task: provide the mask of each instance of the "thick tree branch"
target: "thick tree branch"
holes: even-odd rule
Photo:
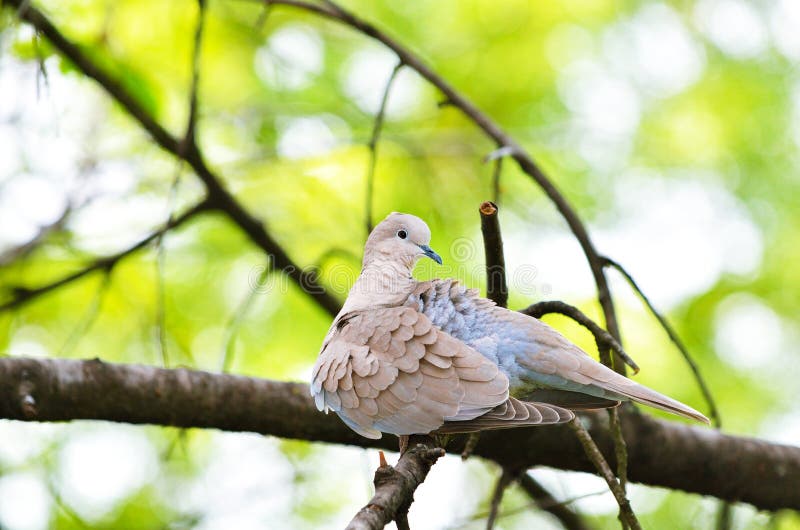
[[[42,12],[35,8],[26,0],[6,0],[6,4],[18,9],[19,17],[33,26],[50,41],[52,45],[87,76],[93,79],[143,127],[160,147],[188,163],[206,187],[209,198],[214,207],[224,212],[242,229],[255,244],[271,256],[272,269],[286,274],[331,315],[337,314],[340,307],[340,302],[319,284],[313,272],[301,268],[292,261],[284,250],[267,231],[262,222],[248,213],[223,186],[221,180],[208,166],[196,143],[192,141],[188,143],[174,136],[156,121],[122,84],[104,71],[77,45],[65,37]]]
[[[280,437],[396,450],[396,438],[387,436],[380,440],[363,439],[344,425],[335,415],[324,415],[316,410],[306,385],[181,369],[169,370],[146,366],[109,364],[104,362],[45,359],[0,358],[0,418],[34,421],[65,421],[84,419],[256,432]],[[800,509],[800,447],[782,445],[657,419],[632,411],[624,411],[623,430],[628,443],[630,480],[638,482],[749,503],[763,510]],[[569,428],[560,426],[485,432],[474,453],[510,469],[525,469],[535,465],[589,472],[595,471]],[[589,431],[601,451],[611,463],[615,456],[605,414],[588,414]],[[451,450],[458,455],[460,448],[455,443]]]

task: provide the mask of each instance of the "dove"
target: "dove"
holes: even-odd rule
[[[708,419],[696,410],[625,377],[598,362],[551,327],[537,319],[496,305],[452,278],[416,282],[411,272],[419,258],[428,257],[441,264],[443,260],[429,247],[431,233],[426,223],[416,216],[394,212],[377,225],[366,240],[361,273],[325,337],[313,370],[310,390],[319,411],[334,411],[346,425],[364,437],[376,439],[387,433],[396,435],[473,433],[477,431],[562,423],[573,419],[576,411],[616,407],[623,401],[634,401],[708,424]]]

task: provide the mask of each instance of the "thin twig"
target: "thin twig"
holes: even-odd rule
[[[732,504],[728,502],[722,501],[719,504],[715,526],[715,530],[727,530],[731,528],[733,516],[732,509]]]
[[[602,490],[572,497],[563,501],[558,501],[554,498],[549,502],[544,501],[541,503],[534,501],[511,509],[507,509],[497,516],[497,520],[502,519],[515,515],[533,508],[538,508],[552,514],[548,509],[552,507],[558,508],[563,507],[567,507],[574,502],[591,497],[608,494],[609,490],[605,488]],[[482,512],[477,512],[464,521],[458,521],[445,528],[450,529],[460,529],[466,526],[466,522],[484,519],[489,515],[487,510]],[[566,525],[561,521],[562,525],[568,530],[588,530],[588,527],[584,526],[571,527]]]
[[[163,367],[169,366],[169,361],[166,326],[166,288],[165,279],[166,253],[164,241],[167,232],[163,232],[155,240],[156,252],[156,322],[157,338],[156,342],[159,358]],[[165,225],[171,225],[174,215],[174,205],[180,180],[181,164],[179,163],[168,194],[167,205],[167,220]]]
[[[507,307],[508,294],[502,237],[499,222],[497,205],[488,201],[481,204],[479,209],[481,220],[481,229],[483,238],[486,264],[487,284],[487,297],[495,302],[499,307]]]
[[[90,529],[91,527],[74,509],[67,504],[60,492],[60,488],[55,483],[51,473],[46,480],[48,492],[58,508],[78,527],[84,529]]]
[[[503,468],[500,476],[499,476],[494,489],[490,503],[490,508],[486,524],[486,530],[493,530],[495,522],[498,516],[501,502],[505,491],[514,480],[514,474]]]
[[[388,79],[381,97],[380,105],[375,118],[371,136],[367,145],[369,149],[369,159],[366,180],[366,196],[365,223],[367,235],[369,235],[373,227],[372,221],[374,178],[377,159],[377,149],[391,89],[397,76],[403,65],[403,63],[399,61],[392,71]]]
[[[583,447],[586,455],[593,464],[597,471],[606,482],[619,506],[619,513],[621,521],[633,530],[641,530],[641,527],[633,511],[624,491],[607,462],[592,439],[590,435],[582,425],[579,418],[571,420],[568,424],[575,434]]]
[[[492,178],[492,201],[495,205],[499,206],[500,202],[500,180],[502,172],[503,157],[498,157],[495,161],[493,173]]]
[[[111,276],[109,271],[106,270],[105,274],[100,282],[94,295],[87,309],[78,325],[72,331],[60,349],[57,355],[60,358],[65,357],[73,350],[80,340],[89,330],[99,314],[102,303],[103,297],[110,283]]]
[[[612,435],[615,441],[615,454],[617,462],[617,476],[623,491],[626,491],[627,485],[627,444],[624,439],[622,432],[618,408],[612,408],[607,410],[610,420],[610,424]]]
[[[222,354],[220,364],[220,372],[227,373],[230,369],[233,359],[235,341],[234,340],[239,329],[253,302],[258,291],[257,287],[251,287],[246,295],[241,302],[226,326],[225,325],[226,332],[222,347]],[[267,275],[272,271],[268,263],[261,271],[258,278],[256,286],[263,285]]]
[[[36,235],[27,242],[21,245],[7,250],[0,254],[0,267],[6,266],[25,258],[38,248],[51,234],[63,228],[67,222],[70,215],[75,211],[73,205],[68,205],[57,219],[51,223],[40,227]]]
[[[42,52],[40,42],[40,35],[37,31],[34,36],[34,41],[33,41],[37,64],[36,87],[36,94],[37,102],[41,97],[41,89],[40,85],[43,80],[45,89],[49,92],[50,88],[49,78],[45,63],[45,58]]]
[[[109,271],[121,260],[127,256],[146,247],[164,233],[181,225],[196,215],[210,209],[208,201],[204,200],[174,219],[166,225],[155,231],[132,246],[115,254],[96,259],[85,267],[58,280],[35,288],[19,287],[14,288],[14,297],[0,305],[0,312],[19,307],[32,301],[43,295],[76,281],[93,272],[102,270]]]
[[[524,309],[520,310],[520,312],[538,319],[547,314],[554,313],[560,314],[570,318],[591,332],[599,346],[607,347],[616,353],[619,357],[622,360],[632,368],[635,374],[639,372],[639,367],[631,357],[626,353],[621,345],[609,332],[605,330],[592,320],[576,307],[561,301],[555,300],[553,301],[544,301],[533,304]]]
[[[556,517],[566,530],[587,530],[589,528],[580,516],[574,511],[567,506],[576,499],[560,502],[555,499],[546,488],[545,488],[528,473],[521,473],[518,479],[520,487],[532,498],[537,506],[542,510],[547,512]],[[606,493],[606,490],[599,493]],[[590,495],[595,495],[598,493],[594,493]]]
[[[677,348],[690,368],[707,403],[709,408],[709,415],[714,426],[719,430],[722,425],[721,417],[712,394],[701,373],[699,367],[673,327],[663,314],[658,311],[650,300],[644,293],[633,278],[621,264],[607,257],[603,257],[604,265],[614,268],[622,275],[644,303],[648,309],[666,332],[669,338]]]
[[[206,9],[206,0],[197,0],[198,8],[198,17],[194,37],[192,60],[192,75],[189,94],[189,106],[187,124],[186,130],[183,142],[187,145],[196,143],[196,128],[198,108],[198,93],[200,70],[200,57]]]
[[[380,530],[391,521],[396,520],[399,529],[407,528],[406,513],[413,498],[414,491],[423,482],[434,463],[445,454],[444,449],[437,447],[431,438],[426,436],[412,436],[408,450],[403,451],[395,468],[384,463],[376,470],[374,479],[375,493],[371,500],[357,513],[347,526],[346,530]]]

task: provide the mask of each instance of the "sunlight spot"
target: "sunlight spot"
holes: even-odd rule
[[[645,172],[628,174],[618,179],[615,203],[620,213],[611,227],[597,230],[598,246],[626,266],[643,288],[659,306],[671,306],[692,295],[706,291],[725,273],[743,275],[750,274],[760,266],[763,249],[763,239],[759,229],[739,200],[716,181],[713,175],[691,173],[666,179]]]
[[[49,527],[52,500],[44,480],[36,474],[31,472],[6,474],[0,478],[0,521],[2,528],[10,530],[32,530],[45,529]]]
[[[734,294],[727,297],[718,305],[715,315],[714,344],[718,355],[731,365],[738,368],[753,369],[780,362],[783,357],[786,342],[783,326],[780,318],[772,309],[759,299],[749,294]]]
[[[750,3],[740,0],[701,0],[695,7],[695,18],[699,27],[707,36],[723,53],[738,59],[746,59],[755,57],[764,53],[769,46],[767,32],[760,13]]]
[[[20,466],[30,459],[38,457],[41,453],[63,429],[63,424],[47,423],[30,423],[5,420],[0,420],[0,439],[4,441],[0,446],[0,463],[4,466]]]
[[[35,325],[24,325],[14,331],[8,346],[7,355],[21,357],[47,357],[52,355],[48,345],[53,340],[46,328]]]
[[[658,307],[666,309],[690,297],[706,291],[724,274],[751,275],[761,264],[764,244],[761,232],[742,203],[710,175],[692,174],[662,178],[656,173],[639,170],[618,176],[613,202],[616,206],[616,213],[609,213],[590,227],[599,249],[624,265]],[[580,248],[571,235],[559,230],[538,230],[535,238],[531,239],[522,228],[518,232],[511,228],[507,231],[506,264],[525,264],[537,267],[536,285],[549,285],[552,290],[548,298],[563,298],[591,297],[595,294],[591,276]]]
[[[38,234],[40,227],[48,225],[56,221],[63,213],[67,205],[66,196],[59,183],[41,177],[28,175],[15,177],[6,182],[0,191],[0,251],[20,245],[28,242]]]
[[[559,79],[558,87],[562,99],[583,126],[590,131],[595,133],[619,136],[631,136],[638,126],[640,117],[640,103],[638,95],[633,87],[623,79],[613,75],[600,64],[590,61],[578,61],[565,69]]]
[[[66,502],[83,517],[92,520],[100,518],[117,504],[153,479],[158,469],[158,456],[146,435],[137,427],[116,425],[112,426],[101,426],[75,432],[60,449],[57,474],[61,492]]]
[[[769,16],[769,20],[774,40],[775,46],[786,58],[795,61],[800,61],[800,29],[800,3],[796,0],[778,0],[774,4]]]
[[[36,237],[38,230],[36,225],[21,218],[16,210],[8,207],[4,207],[2,196],[0,196],[0,254],[13,248],[24,244]]]
[[[474,512],[490,491],[491,484],[474,480],[476,472],[484,471],[478,462],[471,459],[464,463],[459,456],[448,455],[438,460],[426,479],[415,492],[415,500],[409,512],[409,524],[411,528],[432,530],[449,527],[458,521],[467,517]]]
[[[330,115],[319,115],[294,118],[280,118],[276,121],[279,132],[279,137],[277,143],[277,150],[279,155],[292,159],[298,159],[324,155],[340,144],[346,144],[350,138],[349,127],[340,119]]]
[[[777,443],[781,443],[791,445],[796,445],[798,440],[800,440],[800,413],[790,413],[779,415],[774,415],[766,420],[763,425],[760,434],[767,440]]]
[[[153,226],[166,221],[165,199],[149,192],[130,196],[108,197],[100,196],[70,217],[69,228],[73,233],[75,245],[83,250],[104,254],[118,251],[135,243],[153,230]]]
[[[677,13],[671,8],[663,4],[646,5],[630,19],[615,25],[605,31],[603,38],[603,49],[604,55],[615,70],[626,73],[645,90],[656,96],[663,97],[673,95],[682,91],[697,81],[703,72],[705,61],[702,47],[697,44]]]
[[[352,55],[344,66],[342,82],[344,91],[363,112],[373,115],[378,112],[385,88],[392,71],[398,61],[393,53],[381,48],[360,49]],[[396,119],[407,115],[417,106],[422,95],[422,87],[419,77],[407,67],[399,72],[394,82],[386,110],[387,118]]]
[[[257,50],[254,59],[256,73],[261,79],[275,88],[293,90],[299,90],[310,85],[314,77],[322,71],[324,64],[324,44],[316,31],[304,25],[294,25],[283,27],[272,33],[266,44]]]
[[[289,519],[295,496],[293,484],[294,470],[278,447],[280,442],[259,435],[242,433],[215,433],[212,453],[208,460],[208,465],[191,484],[181,490],[181,496],[175,500],[177,508],[183,511],[201,514],[202,519],[195,528],[204,529],[229,528],[268,528],[279,527]]]
[[[67,206],[67,200],[60,182],[32,175],[14,179],[4,187],[0,196],[0,209],[7,208],[14,208],[20,217],[37,225],[41,226],[53,223],[62,215]]]
[[[19,171],[21,167],[20,148],[18,144],[18,136],[15,131],[11,126],[0,123],[0,182],[4,181],[14,174],[14,172]]]

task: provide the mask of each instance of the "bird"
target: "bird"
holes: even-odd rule
[[[503,308],[454,279],[415,280],[411,272],[419,259],[427,257],[442,265],[442,258],[430,247],[431,233],[426,223],[415,215],[393,212],[372,229],[365,244],[362,269],[338,315],[333,320],[312,371],[310,391],[320,412],[334,411],[348,427],[368,439],[378,439],[385,433],[402,436],[431,434],[444,435],[567,422],[575,418],[575,411],[612,408],[624,401],[633,401],[708,424],[708,418],[689,406],[642,385],[601,364],[546,323],[519,312]]]

